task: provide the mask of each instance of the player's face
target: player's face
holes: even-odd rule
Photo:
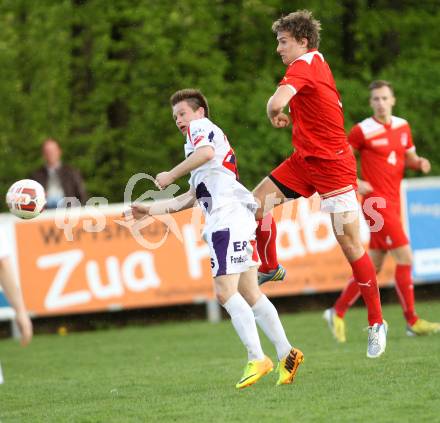
[[[302,55],[307,52],[307,39],[303,38],[302,40],[298,41],[288,32],[278,32],[277,37],[278,44],[277,49],[277,53],[280,54],[282,60],[285,65],[288,65],[296,59]]]
[[[395,98],[392,92],[389,87],[385,86],[380,88],[374,89],[371,91],[370,102],[370,106],[372,107],[375,117],[380,120],[389,120],[392,113],[392,109],[395,104]]]
[[[176,125],[183,135],[186,135],[189,125],[191,121],[196,119],[200,119],[204,117],[204,109],[201,107],[194,111],[187,101],[182,101],[174,105],[172,109],[173,115]]]
[[[43,156],[46,162],[49,166],[54,166],[58,164],[61,158],[61,150],[57,143],[55,142],[50,141],[46,141],[43,147]]]

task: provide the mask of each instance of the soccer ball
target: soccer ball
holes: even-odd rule
[[[11,213],[20,218],[25,219],[30,219],[39,215],[43,209],[46,203],[45,191],[42,185],[35,180],[27,179],[16,181],[9,189],[6,196],[6,202]]]

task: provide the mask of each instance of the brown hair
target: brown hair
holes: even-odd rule
[[[370,92],[375,89],[378,89],[384,87],[388,87],[393,95],[394,95],[394,90],[392,85],[389,81],[383,80],[374,80],[376,81],[371,82],[368,88],[369,88]]]
[[[283,32],[288,32],[298,41],[304,38],[306,38],[308,42],[308,49],[319,48],[321,25],[319,21],[313,18],[312,12],[305,10],[298,10],[280,18],[272,24],[272,30],[274,33]]]
[[[41,149],[43,150],[48,143],[54,143],[61,149],[59,142],[53,138],[48,138],[44,140],[41,145]]]
[[[188,88],[190,89],[183,89],[176,92],[170,97],[171,106],[175,106],[178,103],[182,101],[186,101],[194,111],[201,107],[203,108],[205,113],[205,117],[209,118],[209,106],[206,97],[202,94],[200,90],[194,89]]]

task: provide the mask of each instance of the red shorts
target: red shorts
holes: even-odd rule
[[[369,226],[371,235],[369,249],[390,250],[410,244],[406,235],[401,221],[400,206],[391,202],[387,202],[385,208],[378,208],[376,203],[372,203],[373,212],[366,207],[364,201],[363,206],[364,215]],[[376,225],[378,221],[376,213],[380,214],[383,220],[383,225],[379,230],[375,230],[374,226],[380,227],[381,225]]]
[[[271,172],[271,176],[282,185],[306,198],[311,196],[317,191],[322,197],[326,197],[326,193],[331,196],[340,194],[357,188],[357,178],[356,161],[353,154],[350,152],[337,160],[330,160],[313,157],[302,157],[296,150],[292,155]]]

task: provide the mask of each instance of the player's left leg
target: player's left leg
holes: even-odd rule
[[[435,333],[440,333],[440,323],[435,323],[427,321],[418,317],[415,310],[415,300],[414,287],[411,273],[412,269],[412,253],[409,244],[407,244],[400,247],[390,250],[390,252],[396,262],[395,277],[395,287],[403,310],[404,316],[407,322],[407,334],[410,336],[427,335]]]
[[[415,312],[414,287],[411,274],[412,262],[412,255],[411,250],[408,244],[391,250],[390,253],[396,262],[395,275],[395,286],[404,314],[404,316],[409,326],[411,326],[416,322],[418,318]]]
[[[241,294],[252,307],[256,322],[274,346],[276,350],[279,362],[278,369],[279,376],[277,384],[288,384],[292,382],[299,366],[302,362],[304,358],[303,353],[298,349],[292,347],[288,340],[284,329],[276,309],[266,296],[262,294],[258,286],[256,269],[255,267],[246,272],[241,275],[238,288]]]
[[[258,203],[259,207],[256,213],[256,218],[258,225],[256,233],[257,245],[259,255],[262,264],[259,270],[259,279],[258,281],[260,285],[269,281],[281,281],[285,278],[286,270],[278,263],[276,251],[276,225],[270,213],[275,206],[302,196],[308,197],[316,191],[307,181],[308,170],[307,165],[304,159],[295,152],[293,154],[272,171],[270,175],[262,180],[253,191],[254,196]]]
[[[285,269],[278,263],[276,246],[277,228],[271,212],[275,205],[281,204],[286,200],[285,196],[270,178],[266,177],[256,187],[253,192],[259,206],[255,217],[258,225],[256,231],[257,248],[261,263],[259,270],[259,284],[271,281],[282,281],[285,276]]]
[[[352,267],[354,277],[359,287],[368,311],[369,330],[367,354],[368,358],[374,358],[378,357],[385,351],[386,345],[386,326],[383,322],[379,291],[377,284],[375,268],[370,258],[363,248],[360,238],[359,219],[358,211],[335,212],[331,213],[333,228],[336,238],[344,254]]]

